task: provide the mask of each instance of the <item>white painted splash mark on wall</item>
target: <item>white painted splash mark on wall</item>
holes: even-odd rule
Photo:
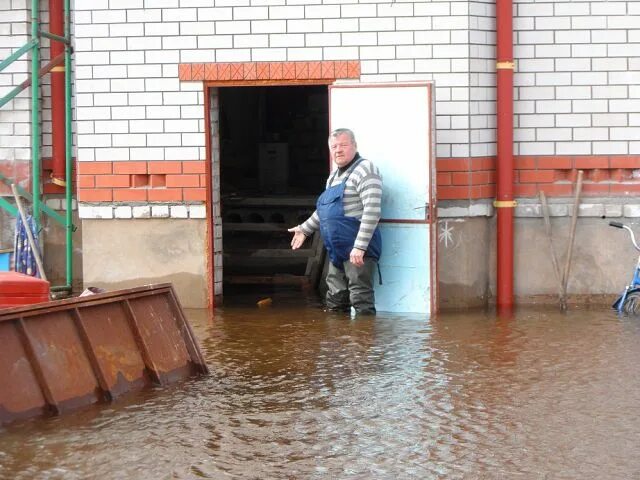
[[[446,221],[441,225],[441,229],[439,235],[439,241],[444,243],[445,247],[448,248],[450,243],[453,244],[453,226],[449,226],[449,222]]]

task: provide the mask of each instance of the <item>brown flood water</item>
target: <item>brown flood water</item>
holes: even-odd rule
[[[210,316],[206,311],[187,311],[213,373],[209,377],[131,396],[116,402],[57,417],[24,422],[0,429],[0,478],[5,479],[349,479],[498,479],[640,479],[640,375],[640,320],[620,318],[608,310],[576,310],[563,314],[554,309],[520,309],[510,318],[498,318],[494,313],[472,312],[442,314],[430,319],[421,316],[380,314],[374,317],[352,318],[322,312],[316,305],[295,305],[275,298],[271,308],[221,307]]]

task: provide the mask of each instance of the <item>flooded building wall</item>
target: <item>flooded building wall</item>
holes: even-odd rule
[[[495,136],[495,4],[477,1],[423,2],[344,2],[332,5],[255,5],[248,1],[164,0],[160,2],[97,0],[73,5],[79,214],[83,221],[83,254],[99,255],[102,223],[114,232],[119,261],[88,260],[93,269],[82,272],[91,279],[121,277],[113,282],[128,282],[131,274],[124,266],[134,262],[133,252],[149,243],[150,229],[137,227],[150,218],[181,230],[181,240],[199,242],[203,263],[212,261],[215,281],[209,292],[221,294],[221,253],[219,186],[219,148],[216,135],[217,109],[216,90],[227,84],[271,81],[282,84],[301,82],[404,82],[433,79],[436,86],[436,145],[440,297],[443,305],[484,304],[493,297],[495,244],[494,208],[496,155]],[[638,169],[640,165],[639,65],[634,46],[640,42],[640,4],[632,1],[552,2],[518,2],[514,3],[515,111],[515,192],[520,205],[516,211],[516,294],[520,297],[549,293],[550,282],[539,281],[547,272],[527,268],[529,231],[544,232],[536,194],[542,189],[551,200],[553,222],[561,232],[569,222],[574,182],[578,168],[586,172],[578,231],[589,221],[592,233],[609,240],[611,233],[594,212],[628,221],[640,216]],[[592,269],[593,262],[585,257],[585,271],[604,280],[569,286],[586,294],[618,289],[619,279],[608,269]],[[165,269],[163,281],[184,273],[201,278],[201,289],[210,283],[198,265],[186,264]],[[20,106],[0,109],[0,125],[19,125]],[[590,259],[598,257],[604,246],[619,247],[604,240],[594,244]],[[206,204],[210,201],[213,230],[206,234]],[[15,27],[12,21],[0,34],[9,37]],[[460,234],[455,253],[449,237]],[[178,240],[165,238],[168,248]],[[212,115],[204,117],[207,101]],[[204,84],[212,86],[206,99]],[[208,151],[206,132],[211,136]]]
[[[0,108],[0,174],[31,193],[32,187],[32,142],[31,105],[32,89],[28,87]],[[53,183],[51,179],[52,162],[51,85],[50,74],[40,77],[39,95],[40,101],[39,141],[43,203],[64,217],[65,213],[64,188]],[[31,2],[27,0],[0,1],[0,60],[4,60],[31,40]],[[41,243],[44,254],[46,275],[53,286],[66,284],[65,257],[65,226],[45,215],[42,219]],[[0,72],[0,97],[6,95],[23,82],[30,79],[31,67],[31,54],[27,52]],[[77,211],[77,203],[72,201],[73,223],[75,227],[73,258],[73,289],[82,289],[82,245],[81,224]],[[4,209],[0,209],[0,249],[13,248],[15,224],[15,218]],[[39,51],[42,68],[50,61],[50,41],[43,37]],[[42,31],[48,31],[48,0],[41,0],[39,13]],[[0,195],[13,205],[12,191],[7,184],[0,182]]]
[[[580,202],[567,285],[567,294],[570,302],[608,304],[630,282],[637,256],[626,232],[607,226],[610,220],[625,222],[637,231],[639,209],[633,198],[587,198]],[[438,267],[440,308],[479,307],[493,304],[495,298],[496,266],[496,221],[493,207],[488,203],[477,203],[466,209],[459,207],[440,208],[440,218],[438,222]],[[554,269],[550,244],[545,228],[541,204],[538,200],[521,198],[514,214],[514,289],[516,303],[557,303],[560,284]],[[549,205],[553,247],[561,272],[564,271],[569,244],[573,205],[572,200],[557,198]],[[465,217],[460,210],[465,210],[470,213]]]
[[[181,221],[170,222],[159,216],[157,211],[148,211],[146,216],[136,210],[136,218],[117,218],[110,221],[84,219],[84,281],[88,285],[109,289],[133,288],[140,285],[161,283],[169,277],[175,289],[181,292],[179,296],[181,304],[185,306],[206,306],[207,298],[206,283],[202,281],[206,275],[205,248],[206,225],[200,218],[187,218],[189,211],[183,211]],[[126,251],[123,256],[123,235],[133,240],[126,247]],[[190,217],[199,217],[193,206]],[[116,266],[105,272],[105,264]]]

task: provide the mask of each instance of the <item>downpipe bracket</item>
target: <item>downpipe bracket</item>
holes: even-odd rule
[[[498,61],[496,64],[496,69],[499,70],[513,70],[515,69],[515,65],[514,61]]]
[[[513,200],[507,200],[509,201],[503,200],[495,200],[492,205],[496,208],[515,208],[517,205],[517,201]]]

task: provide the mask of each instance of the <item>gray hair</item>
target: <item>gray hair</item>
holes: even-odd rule
[[[330,142],[332,138],[345,134],[349,136],[351,144],[355,145],[356,141],[355,136],[352,130],[345,128],[337,128],[339,129],[334,129],[330,134],[328,140]]]

